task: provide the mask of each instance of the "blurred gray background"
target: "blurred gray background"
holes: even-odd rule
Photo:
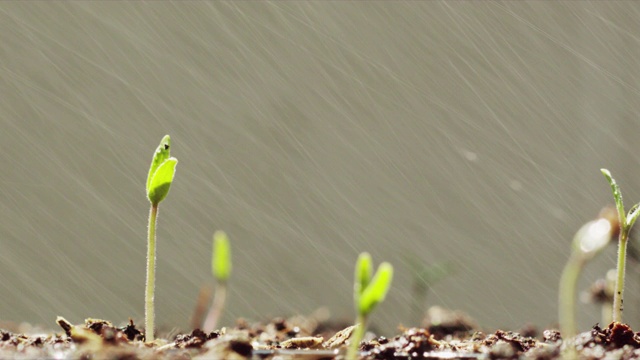
[[[180,160],[171,193],[160,206],[156,297],[157,325],[187,328],[200,285],[213,282],[210,270],[211,235],[217,229],[226,229],[232,242],[234,267],[228,310],[221,325],[230,325],[239,315],[256,320],[279,315],[306,314],[326,305],[336,319],[353,319],[352,268],[359,251],[370,251],[376,263],[387,259],[397,267],[392,291],[372,320],[374,325],[392,334],[399,323],[410,325],[411,274],[407,255],[428,263],[451,260],[457,272],[433,288],[427,303],[465,311],[486,328],[516,329],[528,322],[545,328],[557,322],[557,283],[575,231],[611,201],[610,189],[598,169],[608,167],[621,185],[629,205],[640,198],[640,164],[637,158],[640,100],[640,6],[633,2],[366,2],[151,2],[2,2],[0,6],[0,320],[37,323],[54,329],[57,314],[77,323],[88,317],[107,318],[119,324],[131,317],[142,322],[148,206],[144,186],[152,153],[163,135],[172,135],[172,154]],[[640,327],[637,265],[628,266],[627,318],[632,327]],[[587,267],[581,290],[615,264],[614,245]],[[578,311],[583,329],[599,321],[599,308],[582,304]]]

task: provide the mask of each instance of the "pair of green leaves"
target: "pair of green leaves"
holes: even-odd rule
[[[168,193],[175,174],[175,169],[178,162],[176,158],[170,157],[170,149],[171,143],[169,135],[165,135],[161,141],[153,156],[146,184],[147,197],[153,206],[157,206],[161,201],[165,199]]]
[[[361,316],[366,316],[371,313],[375,306],[384,300],[390,288],[393,276],[393,266],[387,262],[380,264],[374,276],[373,273],[373,266],[371,257],[368,253],[364,252],[359,255],[356,263],[355,272],[354,297],[355,305],[358,312]]]
[[[636,204],[630,209],[628,213],[625,213],[625,210],[621,193],[619,186],[616,181],[612,178],[611,173],[606,169],[601,169],[602,174],[604,175],[610,184],[614,198],[617,210],[621,228],[621,231],[628,232],[634,224],[640,215],[640,211],[638,211],[640,204]]]

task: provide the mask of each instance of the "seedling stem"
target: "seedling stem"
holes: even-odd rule
[[[626,253],[626,249],[627,245],[628,235],[625,231],[621,231],[619,236],[618,259],[617,268],[616,289],[614,293],[613,316],[613,322],[622,322],[623,302],[623,297],[625,274]]]
[[[209,312],[203,326],[203,331],[207,332],[211,332],[215,330],[216,326],[221,314],[225,304],[226,294],[226,283],[219,283],[216,287],[212,304]]]
[[[145,306],[145,317],[146,341],[154,341],[154,333],[153,335],[155,313],[154,306],[155,275],[156,245],[156,229],[158,209],[158,205],[152,206],[150,210],[149,220],[148,237],[147,266],[146,283]]]
[[[349,360],[356,360],[359,348],[360,341],[361,341],[365,334],[366,326],[366,316],[362,315],[363,314],[358,314],[356,320],[356,325],[354,329],[350,339],[350,343],[347,354],[346,359]]]

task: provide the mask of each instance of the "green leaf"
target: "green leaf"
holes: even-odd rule
[[[150,186],[152,179],[153,175],[157,170],[161,164],[165,162],[170,156],[170,147],[171,143],[169,135],[165,135],[161,141],[154,154],[152,160],[147,179],[146,186],[146,191],[148,195],[150,191]]]
[[[373,278],[366,288],[365,288],[360,297],[358,309],[359,313],[363,316],[367,317],[375,307],[378,304],[384,300],[390,288],[393,276],[393,266],[387,262],[383,262],[378,268]]]
[[[629,210],[626,220],[626,225],[629,231],[632,227],[640,214],[639,207],[640,207],[640,203],[635,205]]]
[[[617,183],[612,177],[610,172],[606,169],[601,169],[602,174],[603,174],[610,184],[616,205],[618,213],[620,223],[626,225],[627,224],[626,220],[626,216],[624,208],[623,201],[620,189]]]
[[[358,307],[360,297],[362,293],[368,285],[371,279],[373,272],[372,258],[369,253],[364,252],[359,255],[357,260],[355,269],[354,290],[354,300],[357,308]]]
[[[152,176],[149,185],[148,194],[148,198],[153,205],[156,206],[166,197],[168,193],[175,174],[175,169],[178,162],[177,158],[169,158],[160,165]]]
[[[228,238],[225,232],[221,231],[216,231],[213,236],[212,272],[215,278],[220,282],[226,282],[230,275],[232,267],[231,260],[231,251]]]

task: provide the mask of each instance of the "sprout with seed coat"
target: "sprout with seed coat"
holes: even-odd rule
[[[561,275],[559,293],[559,321],[561,333],[564,339],[569,339],[576,335],[575,305],[576,301],[577,283],[580,274],[586,263],[602,251],[615,235],[617,232],[617,221],[614,209],[607,207],[600,212],[598,219],[589,222],[582,226],[575,235],[572,242],[572,249],[570,257]]]

